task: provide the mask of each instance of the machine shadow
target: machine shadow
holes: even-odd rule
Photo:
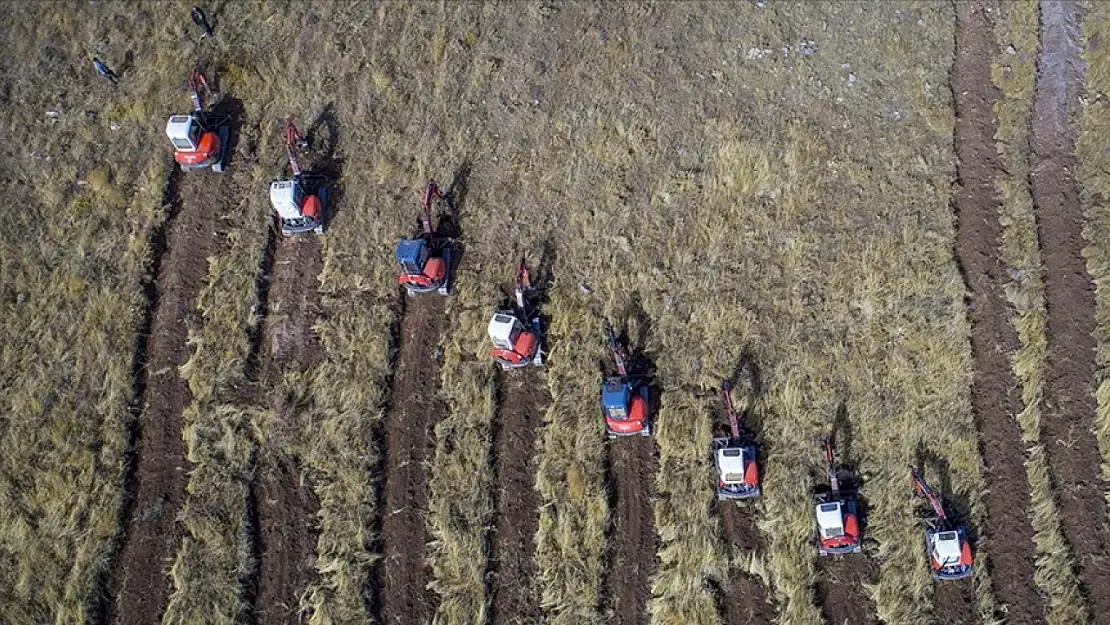
[[[931,450],[924,442],[920,442],[915,451],[915,462],[929,485],[939,492],[942,504],[950,522],[964,527],[969,544],[974,548],[978,545],[978,537],[976,525],[970,522],[970,502],[966,496],[955,494],[951,485],[950,466],[948,459]],[[931,517],[932,512],[922,498],[921,512],[924,518]]]
[[[628,354],[628,375],[638,384],[649,388],[648,405],[649,422],[654,422],[659,413],[663,388],[658,379],[656,362],[647,350],[652,331],[652,322],[644,310],[640,293],[635,291],[630,297],[630,301],[623,312],[616,338]],[[616,375],[615,369],[611,374],[605,375]]]
[[[339,213],[343,197],[343,188],[341,184],[344,160],[338,156],[339,151],[341,131],[333,103],[329,103],[307,129],[305,137],[309,145],[310,173],[325,177],[329,195],[323,221],[325,226],[330,226]]]
[[[846,401],[842,400],[837,406],[830,429],[830,434],[833,438],[837,464],[836,472],[841,491],[855,500],[861,536],[866,542],[870,508],[869,502],[862,492],[864,480],[858,468],[858,461],[853,452],[855,431],[848,410]],[[828,491],[828,486],[823,484],[815,490],[815,495]]]

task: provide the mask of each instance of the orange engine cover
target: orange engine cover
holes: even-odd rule
[[[525,358],[515,351],[495,348],[489,352],[494,359],[508,362],[514,364],[518,364]]]
[[[322,204],[319,198],[314,195],[309,195],[304,200],[302,208],[302,216],[313,219],[313,220],[318,219],[322,212]]]
[[[759,486],[759,471],[757,463],[753,461],[748,463],[745,472],[744,483],[751,486]]]
[[[443,279],[446,273],[446,264],[443,258],[439,257],[428,258],[422,273],[432,282],[437,282]]]
[[[859,535],[858,518],[853,514],[846,514],[845,517],[844,529],[846,536],[851,537],[854,541]]]
[[[535,334],[531,332],[521,332],[514,346],[514,351],[522,357],[527,358],[533,355],[537,343]]]
[[[196,151],[175,151],[175,159],[179,164],[193,166],[201,164],[218,156],[220,147],[220,143],[218,135],[215,132],[207,131],[202,134]]]
[[[640,395],[636,395],[631,398],[628,420],[642,425],[646,419],[648,409],[646,400]]]
[[[643,397],[639,395],[634,395],[631,399],[627,418],[622,420],[606,419],[607,425],[612,431],[624,434],[630,434],[640,432],[643,430],[646,424],[647,410],[647,403]]]

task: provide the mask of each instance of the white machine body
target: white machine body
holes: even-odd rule
[[[176,151],[191,152],[197,150],[200,131],[199,125],[192,115],[174,115],[169,118],[166,127],[166,134],[173,144]]]
[[[815,509],[817,522],[822,539],[836,538],[844,535],[842,503],[838,502],[819,503]]]
[[[956,531],[945,531],[931,534],[931,543],[930,547],[933,553],[934,558],[944,566],[959,563],[962,555],[961,545],[959,535]]]
[[[524,328],[516,317],[499,313],[495,313],[492,317],[488,327],[489,336],[494,346],[499,349],[511,350],[514,349],[515,339]]]
[[[743,448],[722,448],[717,451],[717,463],[720,474],[720,480],[726,484],[743,484],[745,476],[746,462],[745,454]]]
[[[303,218],[302,210],[304,195],[300,185],[294,180],[274,181],[270,188],[270,200],[273,208],[283,220],[291,220]]]

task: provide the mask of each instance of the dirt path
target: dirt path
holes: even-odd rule
[[[316,549],[315,515],[320,507],[310,485],[304,483],[297,461],[283,448],[288,436],[296,437],[303,411],[281,393],[280,381],[283,373],[307,370],[324,359],[323,350],[312,328],[320,312],[317,275],[323,270],[319,238],[312,234],[278,240],[274,254],[271,280],[265,289],[267,293],[265,329],[266,342],[262,347],[262,403],[268,403],[277,416],[277,430],[261,443],[251,491],[255,507],[255,548],[258,561],[256,570],[254,616],[258,624],[290,625],[304,622],[299,612],[300,597],[315,580],[314,558]]]
[[[605,574],[605,596],[608,600],[607,608],[612,612],[612,623],[623,625],[645,624],[649,622],[647,609],[651,596],[650,578],[657,566],[657,539],[654,531],[652,493],[652,484],[658,471],[658,459],[653,438],[633,436],[610,440],[608,455],[608,483],[611,495],[610,508],[612,523],[608,540],[610,552],[609,562]]]
[[[501,396],[493,432],[494,479],[497,486],[495,505],[494,532],[490,550],[491,594],[490,622],[497,624],[535,624],[543,622],[543,614],[540,608],[539,572],[535,562],[534,536],[538,528],[539,512],[539,495],[533,488],[538,459],[537,444],[547,399],[546,385],[537,371],[526,369],[501,373],[500,382]]]
[[[305,622],[298,614],[300,594],[305,591],[315,578],[314,559],[316,543],[313,527],[314,515],[319,506],[311,489],[300,482],[300,473],[294,462],[284,454],[268,455],[260,459],[259,476],[252,488],[256,503],[257,535],[256,550],[259,557],[257,593],[255,604],[256,622],[277,625],[293,624]]]
[[[990,80],[990,59],[993,48],[991,27],[979,2],[957,4],[956,56],[949,78],[956,108],[955,147],[959,185],[953,200],[958,222],[956,253],[970,294],[968,312],[972,324],[971,341],[975,370],[971,399],[980,433],[980,448],[985,465],[986,491],[984,497],[986,512],[984,532],[990,540],[989,564],[998,600],[1006,606],[1010,625],[1044,622],[1045,605],[1035,587],[1033,529],[1026,514],[1031,505],[1019,425],[1015,417],[1019,409],[1018,388],[1009,361],[1020,345],[1016,333],[1009,321],[1012,314],[1001,287],[1008,277],[997,253],[1002,230],[998,215],[994,184],[1000,171],[994,140],[996,126],[992,107],[1000,95]],[[944,606],[939,601],[943,590],[938,587],[937,613],[973,613],[972,605],[962,605],[960,595],[944,589]]]
[[[818,563],[818,581],[816,587],[816,599],[829,625],[878,625],[879,621],[875,612],[875,605],[870,599],[863,588],[863,584],[874,584],[878,579],[876,562],[861,553],[847,556],[819,558]]]
[[[720,603],[721,622],[725,625],[756,625],[772,623],[775,615],[774,606],[768,602],[766,590],[761,581],[740,570],[733,570],[727,583],[721,588]],[[722,531],[731,553],[756,551],[759,546],[759,535],[755,523],[755,510],[733,502],[718,502],[717,507],[722,525]]]
[[[1092,430],[1096,406],[1093,395],[1096,368],[1095,351],[1095,288],[1086,270],[1082,250],[1085,244],[1082,234],[1083,219],[1076,181],[1075,132],[1069,117],[1077,114],[1085,70],[1081,57],[1078,10],[1074,2],[1042,1],[1040,5],[1041,31],[1033,115],[1031,183],[1046,272],[1045,290],[1048,308],[1045,401],[1041,430],[1058,493],[1062,529],[1075,554],[1081,589],[1090,600],[1095,623],[1110,623],[1110,537],[1104,493],[1106,488],[1097,471],[1101,457]]]
[[[980,622],[976,607],[973,582],[970,578],[956,582],[950,582],[936,583],[934,589],[934,612],[938,625],[966,625],[971,623]],[[1004,574],[991,576],[995,584],[1000,577],[1004,577]],[[1008,618],[1006,622],[1010,623],[1023,622],[1013,620]]]
[[[447,409],[437,395],[440,379],[440,364],[436,356],[438,339],[444,325],[446,300],[437,294],[426,294],[407,301],[406,311],[401,321],[398,356],[391,387],[391,408],[385,424],[384,473],[381,533],[382,538],[379,586],[380,622],[389,625],[400,623],[426,623],[434,613],[435,597],[426,587],[431,576],[426,564],[426,546],[428,539],[425,519],[428,497],[428,466],[434,454],[434,426]]]
[[[188,358],[186,318],[195,311],[197,297],[208,270],[206,259],[215,246],[215,215],[225,181],[210,172],[178,173],[175,169],[168,184],[169,212],[165,242],[153,241],[157,280],[151,297],[154,311],[146,347],[146,358],[143,400],[133,444],[136,456],[131,478],[133,500],[129,505],[129,520],[115,575],[117,593],[110,620],[122,624],[160,623],[170,591],[168,569],[181,535],[175,520],[182,504],[189,466],[182,434],[182,413],[193,397],[177,370]]]

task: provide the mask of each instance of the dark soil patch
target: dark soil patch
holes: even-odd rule
[[[1033,116],[1031,184],[1046,271],[1047,345],[1042,435],[1057,488],[1062,530],[1075,555],[1081,591],[1089,598],[1095,623],[1110,623],[1110,531],[1107,526],[1106,485],[1099,477],[1100,454],[1092,430],[1095,414],[1095,300],[1094,287],[1081,254],[1085,244],[1082,234],[1083,219],[1076,180],[1075,131],[1070,118],[1078,113],[1079,99],[1085,70],[1081,56],[1078,10],[1074,2],[1042,2],[1040,6],[1041,32]]]
[[[649,437],[632,436],[609,441],[608,460],[608,481],[610,496],[611,525],[608,542],[611,551],[605,577],[605,596],[608,600],[607,608],[612,613],[610,622],[624,625],[645,624],[649,622],[647,609],[651,596],[650,579],[657,567],[657,542],[654,530],[654,512],[652,498],[652,485],[658,470],[658,460],[653,439]]]
[[[760,580],[740,570],[733,570],[727,582],[719,590],[719,610],[721,614],[721,620],[724,625],[755,625],[772,623],[775,615],[774,607],[768,600],[766,589]],[[754,508],[732,502],[723,501],[718,504],[723,533],[732,553],[755,551],[759,545],[759,534],[755,525]]]
[[[938,625],[963,625],[979,622],[974,591],[974,584],[972,578],[958,581],[936,582],[934,596],[934,612]],[[997,585],[1006,574],[992,576],[992,580]],[[1008,618],[1006,623],[1020,622],[1024,621],[1015,621]]]
[[[1002,232],[994,186],[1000,171],[994,140],[996,125],[992,108],[999,96],[990,79],[990,60],[994,46],[991,26],[980,2],[957,3],[956,53],[949,80],[956,107],[955,147],[959,185],[953,200],[958,222],[956,253],[969,291],[968,313],[972,322],[971,341],[975,370],[971,399],[980,433],[980,449],[985,465],[985,535],[991,539],[990,561],[995,591],[1012,625],[1044,622],[1045,605],[1034,584],[1034,555],[1033,532],[1027,513],[1031,505],[1020,429],[1015,417],[1019,408],[1019,394],[1010,359],[1020,345],[1010,321],[1012,312],[1004,298],[1002,286],[1009,277],[997,253]],[[938,584],[938,613],[974,614],[974,597],[950,593],[949,584]]]
[[[265,347],[267,362],[263,369],[264,379],[276,380],[287,370],[304,371],[324,360],[324,352],[312,328],[321,314],[318,277],[322,269],[320,243],[316,234],[279,239],[275,253],[267,305],[267,335],[270,343]]]
[[[428,466],[434,454],[434,425],[448,410],[437,394],[440,380],[440,365],[438,357],[438,338],[444,326],[445,299],[435,294],[428,294],[410,300],[401,322],[398,357],[391,387],[391,404],[385,427],[383,499],[381,529],[381,561],[379,573],[379,604],[382,624],[428,622],[436,609],[434,595],[426,589],[430,576],[426,561],[427,528],[425,524],[428,496]]]
[[[255,622],[261,624],[288,625],[304,623],[303,616],[298,613],[300,596],[316,578],[315,563],[316,546],[314,520],[319,505],[311,487],[300,482],[300,473],[293,461],[283,454],[270,455],[263,453],[253,487],[257,518],[258,592],[255,605]]]
[[[315,521],[319,503],[311,487],[304,482],[297,461],[284,451],[283,442],[298,429],[304,427],[305,407],[298,404],[296,398],[282,396],[278,390],[282,373],[294,371],[305,372],[326,357],[313,328],[321,312],[317,278],[322,268],[319,240],[314,234],[278,240],[273,259],[272,277],[266,288],[268,300],[259,303],[268,313],[265,321],[267,342],[263,347],[262,391],[271,393],[268,402],[278,416],[278,430],[261,443],[255,477],[251,487],[255,507],[254,540],[258,561],[254,585],[254,618],[257,623],[291,624],[305,622],[299,611],[300,597],[316,579],[314,564],[316,541]]]
[[[221,181],[213,174],[199,172],[179,175],[179,197],[168,198],[170,214],[164,255],[156,256],[159,265],[154,293],[154,309],[146,351],[144,408],[138,418],[134,442],[135,459],[130,514],[115,577],[118,591],[110,620],[123,624],[160,623],[170,592],[169,568],[181,535],[175,521],[184,499],[189,465],[182,433],[182,413],[193,397],[177,370],[188,359],[187,320],[195,311],[198,293],[207,275],[207,258],[215,244],[215,212],[222,202]]]
[[[818,581],[816,587],[816,599],[821,608],[827,622],[831,625],[875,625],[879,623],[874,609],[874,605],[864,590],[863,585],[876,583],[877,579],[877,568],[875,562],[862,553],[847,556],[820,558],[818,562]]]
[[[498,485],[495,502],[494,534],[490,547],[490,622],[517,625],[542,623],[543,615],[540,606],[539,572],[535,560],[534,536],[538,528],[539,512],[539,498],[534,486],[538,455],[537,448],[547,395],[545,383],[537,372],[525,370],[502,373],[500,381],[500,402],[492,433],[495,480]]]

